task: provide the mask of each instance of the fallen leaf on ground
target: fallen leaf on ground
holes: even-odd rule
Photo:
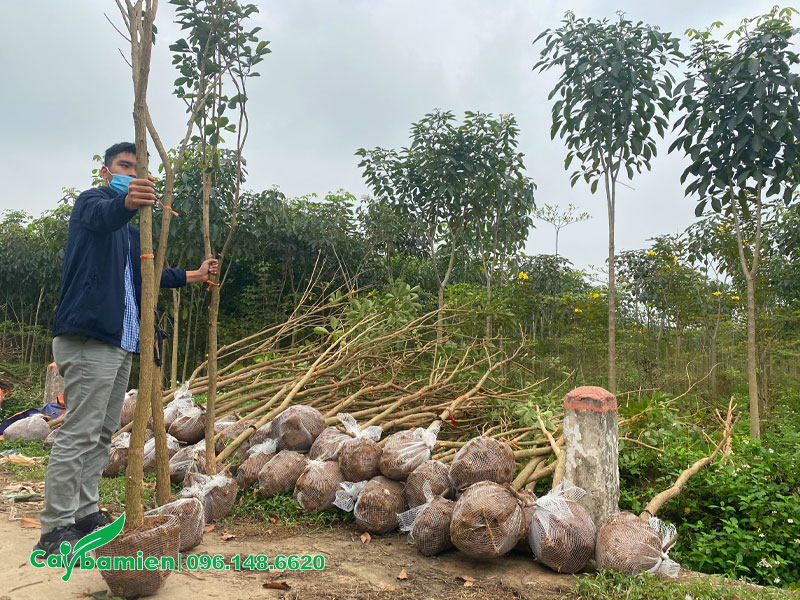
[[[221,538],[224,541],[228,541],[232,539],[235,539],[236,537],[234,534],[226,533],[222,535]]]
[[[280,524],[280,520],[278,516],[274,514],[269,514],[268,519],[273,525],[277,525]]]
[[[262,588],[269,589],[274,589],[287,591],[292,588],[285,582],[266,582],[262,584]]]
[[[32,528],[41,529],[42,525],[38,520],[33,518],[23,517],[20,522],[20,526],[23,528]]]
[[[397,579],[400,580],[406,580],[409,578],[405,569],[402,569],[398,575],[397,574]]]
[[[371,537],[369,533],[368,532],[364,532],[360,537],[362,544],[367,544],[371,541]]]
[[[208,533],[213,531],[215,529],[215,525],[211,524],[210,525],[206,525],[203,530],[204,533]]]
[[[457,579],[460,579],[465,582],[475,582],[475,579],[467,575],[461,575],[457,576]]]

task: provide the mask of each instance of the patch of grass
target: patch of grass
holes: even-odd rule
[[[32,440],[16,439],[18,440],[0,440],[0,452],[8,450],[16,450],[26,456],[32,457],[39,456],[49,456],[50,452],[50,448],[44,446],[43,442]]]
[[[45,460],[38,464],[31,466],[26,466],[11,464],[7,464],[0,466],[3,472],[13,476],[16,481],[43,481],[45,477],[47,465],[47,459],[50,453],[50,449],[45,447],[40,441],[26,440],[11,440],[10,441],[0,440],[0,452],[7,450],[15,450],[28,457],[45,457]]]
[[[736,584],[716,585],[710,581],[701,581],[689,583],[677,583],[673,581],[661,579],[649,574],[638,576],[628,576],[609,571],[601,571],[596,574],[580,577],[574,594],[582,600],[709,600],[790,600],[800,598],[800,594],[796,592]]]
[[[116,510],[124,510],[125,504],[125,473],[124,471],[114,478],[102,477],[99,483],[99,503],[103,506],[109,507]],[[156,476],[154,472],[144,473],[143,502],[146,511],[155,506],[155,498],[156,492],[155,488]]]
[[[228,519],[242,518],[270,524],[277,518],[280,525],[287,526],[305,525],[317,529],[325,527],[330,527],[334,524],[353,520],[352,515],[336,508],[318,513],[311,513],[304,510],[290,494],[281,494],[268,498],[264,498],[255,494],[255,488],[240,491],[239,497],[235,503]]]

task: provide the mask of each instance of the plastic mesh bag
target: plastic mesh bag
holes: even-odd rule
[[[179,413],[179,409],[184,409],[194,406],[193,398],[188,389],[189,384],[187,382],[182,385],[180,389],[175,392],[173,396],[173,400],[168,403],[164,409],[164,416],[165,426],[168,430]]]
[[[219,421],[215,423],[215,433],[223,433],[215,442],[215,450],[216,454],[221,453],[230,442],[234,440],[240,435],[249,427],[255,425],[256,419],[250,419],[234,420],[233,423],[225,422],[217,431],[217,427]],[[255,444],[254,435],[240,445],[235,452],[236,457],[243,458],[250,446]]]
[[[680,572],[680,565],[669,558],[667,553],[676,536],[675,526],[665,524],[659,519],[652,517],[647,523],[628,511],[607,517],[598,531],[595,556],[598,569],[610,569],[626,574],[637,574],[643,572],[654,573],[674,578]]]
[[[229,514],[237,495],[238,487],[235,480],[224,471],[212,476],[194,472],[187,473],[184,488],[179,495],[183,498],[198,498],[203,504],[205,519],[207,523],[213,522],[223,518]]]
[[[513,451],[507,443],[485,436],[481,436],[469,440],[458,452],[451,463],[449,477],[451,488],[456,492],[481,481],[491,481],[497,483],[512,483],[515,467]]]
[[[562,573],[574,573],[584,568],[594,555],[597,532],[590,513],[577,502],[585,495],[585,490],[563,482],[546,495],[538,499],[530,511],[530,520],[528,524],[528,542],[536,559],[556,571]]]
[[[134,415],[136,403],[138,399],[138,389],[132,389],[127,392],[123,401],[120,422],[120,427],[123,427],[132,422]]]
[[[172,483],[179,483],[184,480],[188,472],[205,472],[206,468],[206,462],[205,441],[203,440],[193,445],[183,447],[170,458],[170,479]]]
[[[258,476],[259,487],[258,492],[265,497],[269,497],[279,494],[292,492],[299,478],[305,470],[307,460],[305,456],[297,452],[286,450],[279,452],[264,465]]]
[[[391,531],[398,527],[399,523],[397,514],[406,510],[406,504],[404,494],[404,485],[400,482],[392,480],[382,476],[376,476],[368,482],[364,489],[359,495],[353,509],[353,514],[360,529],[375,534],[383,534]]]
[[[475,558],[491,558],[504,555],[514,547],[524,531],[523,520],[523,511],[517,496],[509,487],[488,481],[482,481],[468,487],[455,504],[450,529],[450,533],[453,544],[464,553]]]
[[[377,426],[372,426],[362,429],[351,415],[340,412],[337,416],[350,438],[343,443],[339,451],[338,463],[345,480],[354,482],[368,480],[380,474],[379,463],[382,453],[382,449],[377,443],[382,433],[382,429]]]
[[[35,414],[20,420],[10,425],[3,432],[4,440],[9,441],[19,439],[26,439],[43,441],[50,435],[51,431],[46,419],[40,414]]]
[[[315,440],[311,447],[308,455],[310,460],[338,460],[339,451],[343,443],[352,439],[349,434],[341,432],[337,427],[327,427],[322,432]]]
[[[380,461],[380,470],[383,475],[391,479],[400,480],[405,480],[411,472],[431,457],[431,452],[435,444],[442,422],[436,421],[427,429],[419,428],[403,431],[393,434],[387,438]]]
[[[182,498],[146,512],[145,515],[174,515],[178,520],[180,527],[180,545],[179,550],[182,552],[195,547],[202,543],[205,524],[205,512],[202,502],[197,498]]]
[[[431,490],[431,483],[426,481],[422,486],[425,502],[414,507],[398,515],[400,530],[409,532],[409,543],[415,545],[420,553],[425,556],[432,556],[452,547],[452,541],[450,535],[450,526],[455,505],[453,501],[435,495]]]
[[[51,431],[42,443],[46,447],[52,447],[58,434],[60,427],[57,427]]]
[[[405,491],[408,504],[412,508],[423,504],[427,502],[424,492],[424,487],[426,484],[430,486],[431,491],[434,496],[441,495],[446,497],[450,486],[448,477],[449,471],[449,467],[445,464],[436,460],[427,460],[408,475]]]
[[[247,458],[239,466],[236,475],[238,485],[242,489],[250,488],[258,479],[260,472],[263,468],[276,454],[276,442],[272,439],[267,441],[250,447],[247,451]]]
[[[325,428],[325,420],[321,412],[311,407],[303,405],[296,405],[288,408],[279,414],[272,422],[271,437],[277,441],[279,450],[290,450],[304,453],[309,451],[314,441]]]
[[[109,458],[108,462],[103,472],[103,476],[108,477],[115,477],[126,467],[131,433],[124,432],[111,439]]]
[[[272,421],[270,421],[258,428],[256,430],[251,437],[251,442],[254,446],[262,443],[269,439],[272,439],[271,431],[272,427]]]
[[[337,491],[344,478],[337,462],[318,460],[309,460],[303,474],[298,478],[295,488],[294,497],[305,510],[316,512],[327,510],[333,506]]]
[[[179,406],[168,428],[168,433],[180,441],[189,444],[193,444],[204,438],[205,418],[205,410],[201,407],[192,404],[189,406]]]
[[[156,457],[155,438],[151,438],[145,442],[144,448],[143,465],[143,470],[145,471],[154,470],[156,465]],[[166,440],[169,459],[171,459],[181,448],[180,443],[177,439],[166,433]]]

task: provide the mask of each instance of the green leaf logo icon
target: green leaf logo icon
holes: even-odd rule
[[[116,538],[122,530],[125,522],[125,512],[120,517],[108,525],[89,534],[80,539],[72,550],[73,554],[66,567],[66,571],[62,578],[65,582],[69,580],[74,566],[80,562],[86,553],[97,548],[102,546]],[[61,548],[62,554],[65,558],[69,553],[69,549],[64,547],[69,543],[64,543]]]

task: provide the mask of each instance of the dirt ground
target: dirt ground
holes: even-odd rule
[[[453,550],[431,559],[420,556],[401,533],[373,537],[366,545],[353,525],[345,525],[313,531],[305,527],[257,526],[244,524],[232,526],[217,525],[213,531],[206,533],[202,544],[189,552],[224,556],[256,554],[323,554],[327,564],[322,571],[291,572],[217,571],[173,572],[157,597],[173,600],[197,600],[201,598],[270,599],[290,600],[312,598],[344,600],[423,599],[547,599],[568,597],[575,584],[575,576],[557,574],[534,563],[529,554],[515,551],[499,559],[488,561],[472,560]],[[22,526],[36,525],[22,518],[37,519],[41,504],[36,502],[14,503],[3,497],[0,501],[0,537],[3,541],[0,574],[0,600],[55,599],[88,597],[107,588],[99,572],[75,570],[68,582],[62,582],[63,569],[36,569],[29,564],[29,556],[41,530]],[[264,589],[263,584],[284,582],[289,589]],[[0,489],[20,484],[0,475]],[[30,483],[30,491],[40,491],[41,483]],[[408,577],[404,580],[397,579],[403,569]]]

